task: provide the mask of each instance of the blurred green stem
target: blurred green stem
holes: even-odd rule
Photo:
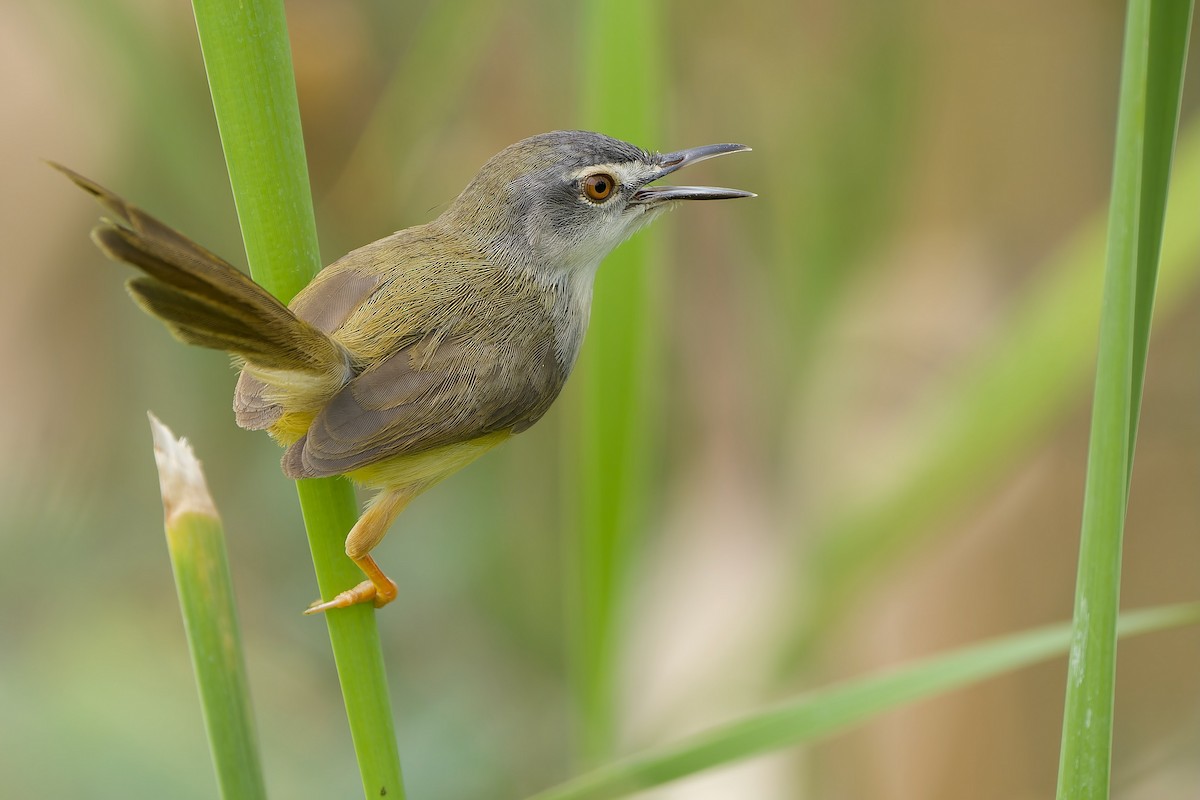
[[[290,51],[282,0],[194,0],[193,6],[217,120],[252,276],[286,303],[321,267]],[[366,797],[403,798],[404,794],[383,659],[372,607],[361,605],[325,614]],[[297,485],[321,595],[327,598],[361,581],[361,574],[344,553],[344,537],[358,515],[353,490],[345,479],[300,480]]]
[[[582,401],[580,428],[571,440],[568,483],[577,493],[571,511],[573,585],[569,591],[573,606],[571,657],[578,721],[578,754],[584,763],[594,763],[612,755],[617,737],[616,695],[622,603],[636,529],[645,511],[649,460],[656,451],[652,390],[648,374],[655,358],[652,301],[655,276],[651,255],[654,240],[644,234],[624,245],[606,260],[596,281],[590,329],[575,379]],[[658,4],[632,0],[586,0],[580,15],[580,51],[583,55],[583,118],[587,126],[649,147],[656,139],[661,82]],[[616,40],[637,58],[602,58]]]
[[[337,213],[337,209],[354,209],[354,228],[391,224],[398,210],[424,212],[426,205],[415,206],[423,195],[417,183],[422,168],[438,163],[430,152],[463,102],[465,84],[479,73],[480,63],[489,57],[488,37],[494,33],[497,18],[506,7],[490,0],[461,0],[451,3],[427,4],[408,46],[404,48],[359,135],[332,184],[321,195],[321,212]]]

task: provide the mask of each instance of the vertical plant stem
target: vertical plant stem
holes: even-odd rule
[[[221,796],[233,800],[258,800],[266,796],[253,720],[222,524],[207,488],[200,466],[186,440],[176,440],[169,430],[151,414],[150,419],[164,505],[166,537],[205,724]]]
[[[282,0],[193,0],[193,6],[216,115],[252,276],[286,302],[305,285],[321,266]],[[403,798],[404,793],[381,648],[372,608],[362,605],[325,614],[366,797]],[[328,598],[360,581],[362,575],[344,553],[344,537],[358,515],[352,487],[344,479],[300,480],[297,485],[321,595]]]
[[[1082,527],[1071,652],[1069,663],[1057,797],[1101,800],[1108,797],[1115,683],[1116,633],[1123,533],[1146,354],[1176,124],[1191,5],[1168,0],[1132,0],[1128,5],[1108,233],[1108,247]]]
[[[655,450],[652,387],[647,375],[654,363],[652,307],[654,290],[653,238],[642,235],[625,244],[606,260],[596,281],[590,330],[576,377],[583,406],[568,483],[578,492],[572,511],[574,517],[572,662],[578,719],[578,755],[584,763],[594,763],[612,754],[616,736],[616,674],[622,594],[633,543],[632,536],[644,511],[649,460]],[[583,118],[587,127],[649,147],[655,146],[662,82],[657,58],[661,50],[658,4],[629,0],[587,0],[580,16]],[[636,58],[602,58],[618,40],[624,51],[639,54]]]

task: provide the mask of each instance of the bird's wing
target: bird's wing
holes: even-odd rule
[[[315,417],[306,435],[288,448],[283,460],[283,471],[291,478],[339,475],[400,455],[411,454],[505,430],[520,431],[532,424],[546,411],[565,379],[549,340],[524,358],[515,358],[498,342],[478,338],[425,338],[394,353],[353,378]]]
[[[290,305],[291,310],[299,317],[328,334],[333,334],[380,286],[383,281],[383,274],[365,269],[344,265],[344,259],[321,271],[316,278],[295,297]]]
[[[319,273],[318,277],[295,298],[289,307],[296,316],[326,334],[333,334],[351,314],[369,298],[382,282],[380,275],[335,263]],[[283,417],[285,409],[273,396],[269,385],[249,371],[243,371],[239,378],[234,397],[234,408],[237,422],[240,427],[255,430],[269,429]]]

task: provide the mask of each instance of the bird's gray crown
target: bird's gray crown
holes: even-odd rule
[[[648,152],[627,142],[598,133],[578,130],[548,132],[528,138],[511,146],[509,150],[527,150],[547,156],[553,153],[554,158],[561,166],[572,169],[598,164],[625,163],[637,161],[649,162],[652,158]]]

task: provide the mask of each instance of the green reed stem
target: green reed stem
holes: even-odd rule
[[[192,0],[215,111],[252,276],[286,303],[321,267],[287,30],[282,0]],[[403,798],[404,793],[384,664],[373,609],[362,605],[325,614],[366,797]],[[321,594],[328,598],[358,582],[362,575],[344,553],[344,538],[358,514],[352,487],[341,478],[298,481],[297,486]]]
[[[169,430],[151,414],[150,419],[164,505],[166,538],[205,724],[221,796],[230,800],[259,800],[266,795],[252,715],[245,666],[222,524],[210,495],[201,468],[186,440],[176,440]]]

